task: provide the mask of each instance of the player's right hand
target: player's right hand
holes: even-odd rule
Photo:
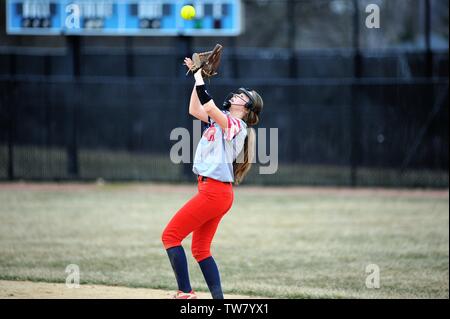
[[[186,57],[184,60],[184,65],[186,65],[188,69],[189,70],[190,70],[194,67],[194,63],[193,62],[190,58]]]

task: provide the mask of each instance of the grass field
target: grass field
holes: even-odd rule
[[[442,191],[311,188],[274,188],[236,187],[234,206],[221,223],[213,245],[213,253],[219,265],[225,293],[284,298],[449,298],[449,190]],[[161,231],[171,217],[196,191],[195,185],[107,184],[0,184],[0,280],[23,280],[64,283],[66,279],[65,267],[70,264],[78,264],[81,272],[81,284],[95,284],[176,290],[174,277],[160,240]],[[183,243],[189,258],[191,278],[194,290],[207,291],[201,272],[190,254],[190,237]],[[366,289],[366,267],[371,263],[380,267],[380,289]]]

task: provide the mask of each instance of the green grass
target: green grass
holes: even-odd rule
[[[235,189],[235,202],[232,209],[223,220],[215,237],[213,252],[220,267],[224,292],[283,298],[449,298],[449,192],[440,195],[433,192],[403,192],[396,194],[373,191],[298,191],[294,189],[261,189],[240,187]],[[10,187],[0,187],[0,279],[65,282],[67,264],[79,264],[82,283],[175,289],[175,280],[160,239],[161,232],[170,218],[195,192],[195,187],[188,190],[174,186],[156,189],[130,184],[107,184],[103,186],[92,185],[79,189],[66,188],[45,190],[45,185],[37,189],[14,190]],[[207,291],[201,272],[190,253],[190,236],[183,242],[188,256],[193,287],[200,291]],[[380,289],[367,289],[365,267],[370,264],[377,264],[380,268]]]

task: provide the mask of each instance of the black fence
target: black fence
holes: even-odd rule
[[[257,54],[251,51],[225,54],[220,76],[211,81],[210,90],[218,102],[230,91],[240,86],[253,87],[264,96],[265,105],[260,128],[278,128],[278,171],[271,175],[260,175],[257,163],[246,182],[250,184],[391,186],[400,187],[448,187],[448,52],[433,52],[433,77],[426,77],[425,55],[420,52],[389,52],[376,55],[362,54],[360,58],[360,78],[354,78],[354,56],[351,51],[300,53],[294,57],[282,50],[259,50]],[[1,97],[0,120],[0,180],[92,180],[100,178],[107,180],[142,180],[174,182],[192,180],[191,165],[171,163],[169,152],[175,141],[170,141],[170,132],[177,127],[185,127],[192,131],[192,117],[188,115],[188,100],[192,87],[192,79],[184,77],[180,57],[166,52],[129,55],[87,51],[75,56],[68,54],[46,55],[0,54],[0,91]],[[293,64],[297,69],[296,78],[289,78]]]

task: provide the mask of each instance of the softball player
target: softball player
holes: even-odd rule
[[[254,149],[255,135],[252,129],[246,130],[259,123],[259,115],[263,107],[263,100],[256,91],[242,88],[235,93],[230,93],[223,104],[224,110],[219,109],[206,89],[200,68],[194,75],[195,83],[191,96],[189,108],[189,113],[198,119],[206,123],[206,128],[198,145],[194,159],[193,172],[197,175],[198,187],[198,193],[185,204],[173,217],[164,230],[162,236],[163,245],[166,250],[178,284],[178,291],[174,297],[176,299],[196,299],[196,295],[190,285],[186,255],[181,244],[183,239],[193,232],[191,251],[194,257],[199,264],[213,299],[223,299],[220,277],[218,268],[211,254],[210,247],[219,223],[222,218],[231,208],[234,197],[232,183],[239,184],[249,170],[252,162],[248,152]],[[190,70],[193,64],[191,59],[185,58],[185,63]],[[242,160],[236,160],[239,154],[244,155]]]

